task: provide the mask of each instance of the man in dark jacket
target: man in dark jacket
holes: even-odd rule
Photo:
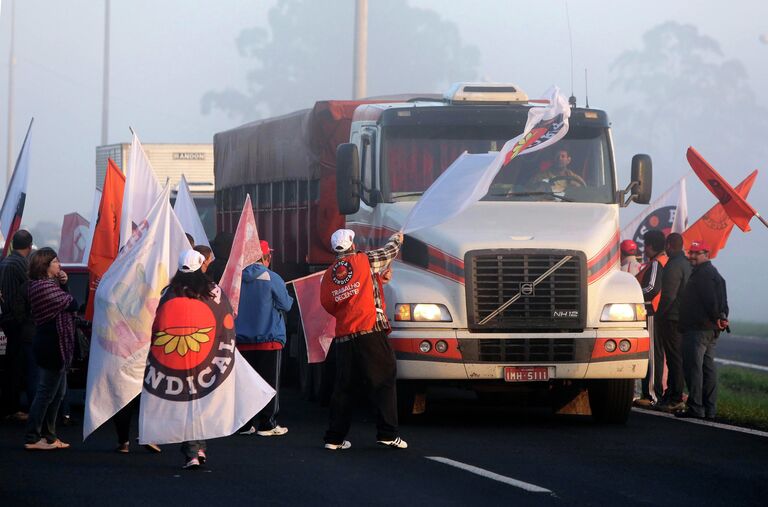
[[[21,410],[20,395],[25,379],[27,386],[27,402],[30,406],[37,387],[36,367],[32,354],[32,349],[35,326],[31,317],[26,290],[26,285],[29,280],[27,259],[31,251],[33,240],[32,236],[28,231],[21,229],[16,232],[12,239],[13,250],[0,264],[0,311],[0,324],[7,339],[4,370],[0,388],[1,394],[0,415],[15,420],[26,420],[28,415]]]
[[[294,300],[288,294],[284,280],[276,273],[268,269],[271,259],[271,250],[268,242],[262,240],[260,244],[262,252],[261,261],[248,266],[242,271],[242,279],[239,311],[235,321],[237,347],[248,362],[275,390],[276,394],[264,408],[238,432],[245,435],[256,433],[261,436],[278,436],[286,434],[288,429],[278,424],[280,367],[283,349],[286,343],[286,331],[284,313],[290,310]]]
[[[683,364],[689,395],[686,409],[674,413],[677,417],[714,419],[716,412],[717,384],[717,374],[714,362],[714,354],[717,338],[720,332],[728,328],[728,307],[725,281],[708,259],[709,246],[702,241],[694,241],[691,245],[688,256],[693,267],[690,279],[684,290],[680,303],[679,327],[683,335]]]
[[[663,270],[662,281],[663,288],[656,317],[656,324],[663,346],[668,370],[667,389],[664,393],[659,409],[669,412],[681,410],[685,408],[683,400],[684,378],[682,352],[682,335],[678,329],[680,297],[690,277],[691,266],[683,250],[683,237],[677,233],[670,233],[666,240],[667,263]]]

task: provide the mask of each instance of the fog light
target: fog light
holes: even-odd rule
[[[619,342],[619,350],[624,353],[628,352],[631,348],[631,342],[628,340],[624,339]]]
[[[419,350],[423,353],[429,353],[432,348],[432,346],[430,342],[426,340],[425,340],[421,342],[419,346]]]
[[[440,340],[436,342],[435,346],[435,350],[440,353],[445,353],[448,349],[448,343],[442,340]]]
[[[605,350],[610,353],[615,351],[616,349],[616,342],[613,340],[607,340],[604,345]]]
[[[411,321],[411,309],[410,304],[397,304],[395,308],[395,321]]]

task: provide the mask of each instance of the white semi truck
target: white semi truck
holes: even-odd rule
[[[646,154],[633,156],[631,182],[624,191],[619,184],[608,119],[604,111],[573,107],[567,136],[552,147],[515,158],[501,170],[486,196],[461,214],[441,224],[406,235],[401,254],[394,263],[394,278],[386,287],[387,310],[393,329],[390,338],[398,360],[398,398],[404,413],[419,409],[431,386],[451,384],[484,392],[545,391],[562,406],[586,391],[593,416],[600,421],[623,422],[628,418],[636,379],[645,376],[650,345],[640,287],[634,277],[619,270],[619,208],[631,202],[648,203],[651,190],[651,160]],[[217,208],[220,230],[234,226],[246,191],[265,198],[254,203],[261,227],[276,245],[288,244],[287,256],[275,259],[277,269],[296,276],[323,268],[333,257],[327,242],[333,229],[341,225],[355,230],[359,249],[380,247],[392,233],[401,229],[406,216],[424,191],[462,152],[479,153],[494,151],[522,132],[530,107],[538,107],[515,85],[459,84],[442,97],[417,97],[408,101],[318,102],[313,109],[240,127],[215,136]],[[570,169],[582,182],[577,185],[541,185],[551,174],[556,157],[565,149],[570,160]],[[295,184],[296,206],[274,200]],[[344,131],[349,137],[332,153]]]

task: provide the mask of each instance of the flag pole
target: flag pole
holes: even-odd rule
[[[755,216],[768,228],[768,221],[761,216],[758,212],[755,212]]]

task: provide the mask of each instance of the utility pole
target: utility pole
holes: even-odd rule
[[[368,0],[356,0],[355,32],[354,51],[353,82],[353,99],[360,99],[367,96],[367,57],[368,35],[367,20],[368,22]]]
[[[14,70],[16,62],[14,46],[15,16],[15,0],[6,0],[10,2],[10,45],[9,60],[8,83],[8,100],[7,133],[7,155],[6,178],[6,184],[9,184],[14,169],[13,154],[13,107],[14,85]]]
[[[103,72],[102,105],[101,132],[101,145],[108,145],[108,131],[109,109],[109,87],[110,31],[110,0],[105,0],[104,36]]]

